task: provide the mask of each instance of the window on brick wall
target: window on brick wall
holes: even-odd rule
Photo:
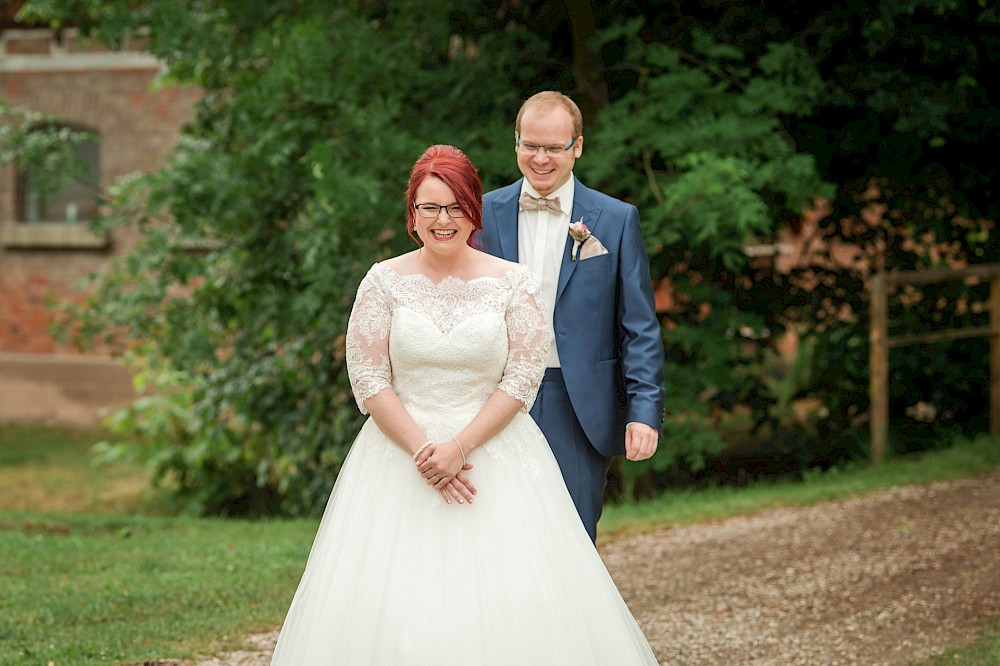
[[[55,174],[46,172],[44,166],[25,167],[18,178],[18,215],[20,220],[29,223],[72,223],[89,221],[97,216],[99,197],[99,156],[100,142],[97,134],[84,128],[66,126],[68,130],[85,134],[87,138],[75,145],[76,161],[71,178],[60,178]]]

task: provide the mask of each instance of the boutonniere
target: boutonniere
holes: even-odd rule
[[[571,254],[571,260],[576,262],[580,247],[592,236],[589,228],[584,224],[582,216],[580,221],[569,223],[569,235],[573,238],[574,242]]]

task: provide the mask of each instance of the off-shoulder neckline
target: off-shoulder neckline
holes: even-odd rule
[[[464,279],[453,275],[449,275],[436,282],[426,275],[418,272],[412,273],[401,273],[393,267],[384,262],[379,262],[376,266],[386,271],[393,273],[397,278],[404,279],[412,278],[426,282],[436,287],[456,282],[465,285],[483,281],[493,281],[502,282],[508,278],[512,273],[519,272],[524,272],[528,269],[520,264],[513,264],[499,275],[484,275],[468,279]]]

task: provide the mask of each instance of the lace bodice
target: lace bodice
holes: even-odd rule
[[[533,402],[545,365],[549,342],[545,317],[538,303],[538,288],[525,267],[514,266],[500,277],[484,277],[466,281],[451,276],[436,284],[422,274],[400,275],[381,262],[372,267],[360,284],[349,322],[346,344],[348,370],[356,402],[364,414],[364,401],[388,387],[394,390],[406,406],[429,412],[477,408],[498,388],[523,403],[527,411]]]

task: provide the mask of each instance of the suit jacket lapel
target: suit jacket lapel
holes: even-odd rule
[[[518,243],[518,197],[521,186],[521,179],[505,189],[506,190],[492,201],[493,212],[499,238],[501,257],[509,261],[519,262]]]
[[[574,193],[573,212],[570,222],[582,221],[595,236],[599,236],[596,232],[602,210],[596,203],[591,195],[591,191],[576,180]],[[557,304],[570,278],[581,260],[572,261],[572,254],[573,241],[567,230],[566,239],[560,271],[556,297]]]

